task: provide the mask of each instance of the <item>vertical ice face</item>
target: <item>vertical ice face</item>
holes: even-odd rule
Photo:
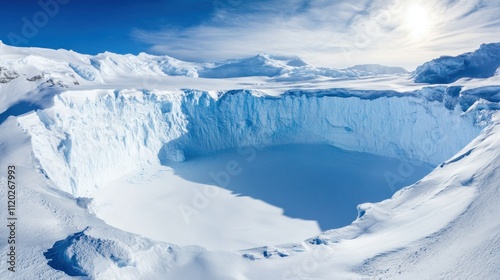
[[[366,100],[355,97],[346,98],[335,96],[303,94],[299,95],[285,95],[278,97],[255,96],[248,92],[229,92],[215,101],[203,93],[188,94],[184,99],[182,107],[188,121],[187,133],[172,142],[188,154],[206,153],[212,151],[238,146],[259,145],[271,145],[293,143],[326,143],[345,149],[373,153],[391,157],[414,159],[434,164],[441,162],[466,144],[479,133],[480,127],[474,126],[473,114],[464,116],[457,106],[451,111],[441,102],[434,102],[421,97],[384,97]]]
[[[476,124],[477,112],[462,113],[459,105],[450,110],[446,104],[426,97],[412,95],[364,99],[324,94],[287,94],[277,97],[255,95],[248,91],[231,91],[214,100],[208,93],[195,91],[151,93],[133,90],[115,91],[68,92],[56,97],[54,107],[20,118],[19,123],[32,137],[33,153],[39,164],[39,168],[62,189],[77,196],[91,196],[94,188],[132,170],[151,164],[167,164],[171,161],[184,161],[191,156],[239,146],[260,146],[295,143],[326,143],[345,149],[372,153],[392,157],[416,160],[437,165],[451,156],[478,135],[482,126]]]
[[[34,155],[40,164],[39,168],[63,190],[79,196],[88,196],[94,187],[129,171],[145,165],[158,162],[158,153],[162,145],[178,137],[183,133],[186,120],[179,112],[180,97],[173,94],[161,96],[134,91],[120,93],[111,91],[93,91],[74,94],[70,92],[56,97],[52,108],[19,119],[19,123],[31,134]]]

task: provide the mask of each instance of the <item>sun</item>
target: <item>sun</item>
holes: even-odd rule
[[[421,5],[413,5],[408,7],[406,15],[404,22],[405,27],[408,31],[409,35],[412,39],[421,39],[431,32],[432,21],[431,19],[430,12]]]

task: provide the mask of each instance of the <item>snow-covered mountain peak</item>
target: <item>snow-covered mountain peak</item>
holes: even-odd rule
[[[479,49],[472,52],[465,53],[454,57],[450,56],[444,56],[425,63],[417,68],[414,73],[414,81],[418,83],[424,83],[437,84],[439,83],[446,84],[454,82],[462,78],[488,78],[494,76],[497,70],[500,66],[500,43],[492,43],[488,44],[482,44]]]
[[[293,69],[307,66],[308,64],[296,57],[277,56],[268,54],[259,54],[252,57],[240,59],[235,59],[222,62],[215,64],[215,67],[202,69],[199,73],[200,77],[213,78],[233,78],[238,77],[259,76],[274,77],[293,70]]]
[[[292,56],[276,55],[265,53],[263,53],[247,59],[255,59],[264,63],[268,64],[272,64],[284,66],[287,65],[293,67],[299,67],[309,65],[309,64],[304,61],[300,58],[296,56]]]
[[[86,84],[87,82],[108,83],[116,81],[123,77],[129,77],[141,75],[149,80],[159,81],[169,76],[181,76],[185,77],[217,79],[262,77],[272,81],[280,82],[301,81],[330,78],[341,79],[356,79],[356,78],[404,73],[403,69],[378,65],[355,66],[347,69],[337,69],[321,67],[314,67],[298,57],[268,54],[260,54],[250,57],[211,63],[198,63],[182,61],[166,55],[159,56],[142,53],[138,55],[126,54],[124,55],[106,52],[95,55],[89,55],[79,54],[73,51],[61,50],[52,50],[37,48],[18,48],[0,44],[1,53],[0,64],[5,67],[16,64],[20,60],[27,59],[32,67],[39,68],[43,72],[45,68],[50,68],[50,64],[58,65],[56,69],[62,69],[60,65],[67,64],[66,71],[80,78],[79,84]],[[38,57],[38,63],[34,57]],[[50,75],[50,70],[46,73]]]

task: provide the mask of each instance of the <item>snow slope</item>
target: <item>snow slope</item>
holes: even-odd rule
[[[89,207],[91,211],[111,225],[121,229],[161,241],[182,245],[198,245],[211,250],[224,250],[233,251],[271,244],[287,243],[308,238],[321,232],[317,222],[312,219],[306,220],[285,216],[282,209],[248,196],[238,196],[226,189],[215,187],[213,182],[207,183],[195,183],[177,175],[172,168],[155,166],[131,173],[98,189],[92,196],[92,201]],[[185,168],[191,168],[190,163]]]
[[[343,80],[331,80],[332,74],[315,75],[319,71],[333,73],[340,70],[314,68],[294,59],[261,55],[249,60],[237,60],[221,64],[193,64],[166,57],[121,55],[108,53],[92,56],[61,50],[15,48],[0,44],[0,165],[3,171],[14,164],[18,173],[18,219],[17,272],[8,276],[12,279],[125,279],[420,279],[495,279],[499,271],[499,223],[495,213],[498,199],[500,124],[498,90],[500,86],[495,77],[474,75],[488,72],[492,66],[480,56],[470,55],[475,69],[467,75],[484,79],[458,80],[447,86],[426,86],[412,83],[410,74],[380,75],[380,66],[345,71],[372,71],[369,79],[357,74],[343,76]],[[237,243],[246,240],[251,247],[269,240],[268,246],[235,251],[245,247],[240,244],[224,244],[229,251],[208,250],[198,246],[175,245],[131,233],[107,224],[105,210],[107,195],[120,202],[119,186],[127,186],[129,174],[144,174],[134,186],[155,182],[149,170],[167,170],[178,162],[232,148],[254,149],[284,144],[326,144],[352,151],[365,152],[409,162],[426,163],[438,166],[428,176],[379,203],[365,203],[358,207],[358,218],[349,226],[316,234],[318,226],[310,221],[291,219],[274,206],[250,198],[238,197],[212,184],[204,199],[223,201],[221,206],[206,210],[213,218],[232,217],[228,224],[252,221],[250,230],[233,236]],[[179,179],[171,174],[163,177],[172,191],[165,201],[179,203],[190,196]],[[390,174],[388,182],[397,181],[413,172],[411,164],[402,164],[397,174]],[[215,235],[207,221],[188,234],[204,232]],[[145,222],[159,222],[152,203],[150,215],[144,208]],[[434,60],[429,69],[447,68],[448,61]],[[6,176],[2,170],[0,195],[6,198]],[[7,251],[6,235],[3,230],[0,237],[1,251]],[[434,77],[434,72],[416,71],[424,76]],[[124,198],[144,200],[140,193]],[[0,262],[2,274],[7,271],[7,262]],[[210,78],[201,77],[210,69]],[[227,173],[234,171],[234,166],[228,166]],[[281,226],[263,226],[279,222]]]

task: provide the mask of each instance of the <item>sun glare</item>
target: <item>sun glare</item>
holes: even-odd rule
[[[414,5],[409,7],[407,13],[405,21],[405,25],[408,31],[411,38],[414,39],[421,39],[430,32],[431,22],[429,12],[423,7],[419,5]]]

